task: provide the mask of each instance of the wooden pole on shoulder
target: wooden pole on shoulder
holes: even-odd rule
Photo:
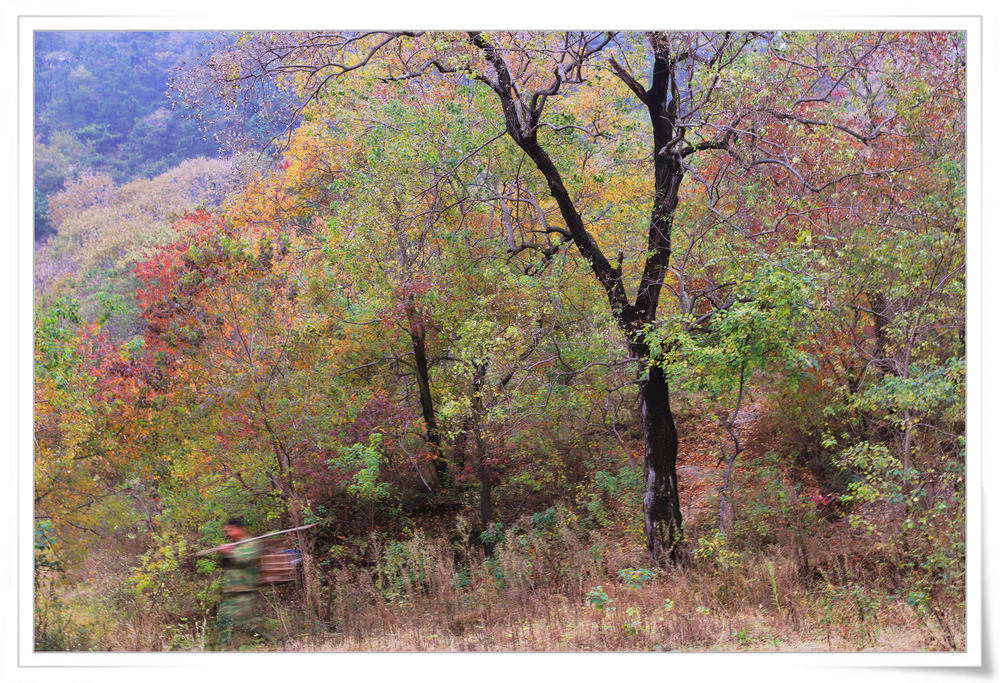
[[[236,545],[272,536],[303,530],[315,526],[317,523],[313,523],[288,529],[272,532],[254,537],[239,540],[223,545],[227,546]],[[220,551],[223,546],[218,546],[194,553],[194,556],[200,556]]]

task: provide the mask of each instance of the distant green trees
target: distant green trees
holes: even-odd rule
[[[110,175],[118,184],[140,177],[153,178],[189,158],[219,156],[219,144],[179,110],[172,109],[166,95],[169,70],[197,54],[211,34],[192,32],[35,32],[35,168],[35,239],[49,236],[56,230],[47,213],[50,197],[86,170]]]

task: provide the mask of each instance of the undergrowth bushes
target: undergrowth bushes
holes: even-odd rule
[[[744,461],[733,477],[737,521],[728,535],[718,531],[711,492],[699,512],[687,518],[688,565],[659,569],[645,567],[638,502],[642,480],[634,468],[598,472],[576,489],[572,500],[499,522],[478,533],[472,520],[460,515],[449,533],[428,534],[415,525],[394,539],[374,534],[353,554],[333,545],[332,556],[355,559],[324,564],[320,615],[310,617],[294,584],[261,591],[259,629],[243,638],[248,649],[328,650],[944,650],[964,648],[961,528],[938,510],[914,505],[890,525],[849,522],[857,501],[821,495],[810,483],[790,479],[783,459],[769,454]],[[35,645],[41,649],[194,650],[212,649],[217,638],[212,617],[218,600],[218,573],[211,559],[194,561],[182,536],[166,534],[130,565],[122,559],[99,566],[100,556],[90,560],[97,577],[68,592],[52,580],[38,592]],[[905,547],[892,544],[894,533],[907,540]]]

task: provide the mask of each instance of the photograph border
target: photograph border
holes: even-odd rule
[[[233,30],[302,28],[309,18],[293,12],[281,17],[256,17],[241,10],[227,18],[220,14],[60,14],[57,2],[54,13],[38,13],[39,3],[32,3],[33,13],[16,14],[16,90],[17,268],[4,271],[3,276],[16,279],[17,305],[16,431],[17,447],[12,480],[16,485],[16,515],[8,518],[15,528],[16,551],[17,670],[105,669],[172,669],[230,664],[237,658],[240,665],[260,670],[262,655],[269,656],[264,668],[279,671],[306,664],[326,669],[335,657],[338,665],[361,671],[372,666],[371,657],[412,681],[416,670],[430,670],[436,679],[453,665],[470,673],[484,664],[468,657],[494,657],[517,670],[535,667],[538,656],[552,659],[557,671],[567,665],[560,660],[573,656],[590,675],[620,676],[626,668],[662,666],[666,655],[670,657],[671,678],[685,670],[700,671],[711,656],[713,666],[767,672],[784,667],[810,670],[832,667],[974,667],[983,665],[983,400],[983,256],[984,252],[983,179],[984,15],[806,15],[788,11],[776,22],[773,11],[756,13],[755,27],[788,30],[826,29],[966,30],[968,51],[967,146],[967,405],[967,517],[966,652],[953,653],[650,653],[537,654],[515,653],[246,653],[34,653],[32,630],[32,395],[32,173],[33,77],[32,34],[38,30]],[[428,20],[416,21],[402,13],[392,13],[392,23],[400,27],[449,29],[498,23],[496,18],[468,19],[467,8],[459,8],[455,17],[436,13]],[[531,28],[601,27],[588,17],[564,21],[566,15],[541,17]],[[347,16],[343,22],[331,15],[317,17],[314,23],[353,29],[379,22],[373,16]],[[686,17],[680,29],[725,29],[718,16]],[[636,31],[637,14],[627,12],[627,18],[608,27]],[[661,17],[649,12],[650,23],[666,23],[670,18],[666,11]]]

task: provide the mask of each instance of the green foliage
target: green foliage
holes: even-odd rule
[[[748,634],[746,628],[742,628],[736,631],[733,631],[733,636],[739,647],[745,647],[749,645],[753,642],[754,638]]]
[[[900,460],[889,453],[888,448],[883,444],[872,444],[868,442],[861,442],[841,451],[836,462],[850,477],[847,493],[841,496],[841,500],[846,503],[883,503],[896,506],[903,505],[907,506],[914,501],[906,499],[906,492],[910,490],[919,477],[919,473],[915,470],[904,471]],[[864,525],[870,532],[876,529],[875,523],[860,514],[851,514],[850,519],[852,526],[856,527]]]
[[[950,422],[960,421],[964,418],[965,400],[965,360],[961,358],[950,358],[940,365],[925,367],[917,365],[910,366],[908,376],[904,377],[890,374],[883,375],[880,382],[869,385],[853,400],[853,407],[858,410],[871,412],[883,416],[885,420],[899,429],[907,429],[913,425],[907,423],[906,414],[919,415],[933,415],[935,419]]]
[[[586,545],[587,533],[577,516],[562,506],[541,512],[541,518],[550,520],[538,525],[539,516],[534,517],[536,523],[532,525],[530,517],[524,518],[504,530],[502,538],[493,546],[487,574],[495,574],[491,584],[504,589],[531,590],[541,584],[574,585],[578,582],[590,579],[601,564],[601,548]]]
[[[557,522],[557,517],[555,508],[548,508],[544,511],[532,514],[529,521],[533,529],[537,532],[545,532],[553,530]]]
[[[912,468],[908,470],[883,445],[864,442],[840,452],[838,463],[851,478],[842,501],[852,506],[850,523],[876,542],[892,544],[894,565],[886,570],[898,575],[902,589],[896,597],[911,607],[919,617],[934,621],[944,634],[948,647],[954,647],[955,639],[948,624],[947,613],[951,606],[964,604],[966,543],[963,511],[965,506],[964,483],[964,465],[952,460],[942,471],[933,473],[936,485],[952,491],[951,495],[934,495],[925,483],[927,474]],[[882,521],[875,522],[872,511],[879,511]]]
[[[586,605],[602,612],[609,609],[614,600],[610,598],[603,588],[604,587],[599,585],[587,591],[584,597],[584,601]]]
[[[386,482],[380,482],[379,479],[383,458],[380,448],[383,434],[376,432],[369,435],[367,444],[357,443],[341,448],[337,456],[327,461],[335,470],[352,475],[346,487],[347,492],[362,501],[372,503],[387,498],[390,493],[390,485]]]
[[[36,588],[40,577],[39,570],[49,570],[58,571],[62,570],[62,565],[52,552],[55,540],[53,524],[48,520],[37,520],[35,524],[34,538],[35,570],[35,578]]]
[[[716,311],[704,325],[689,326],[695,318],[664,321],[661,325],[649,328],[646,338],[654,361],[663,368],[670,381],[691,391],[701,391],[714,398],[724,398],[734,395],[744,378],[750,377],[757,370],[779,371],[794,385],[803,370],[815,367],[815,360],[801,347],[812,326],[810,306],[815,297],[815,284],[804,272],[806,265],[801,257],[790,257],[775,267],[767,263],[757,264],[750,278],[742,282],[733,295],[734,301],[728,308]]]
[[[504,525],[500,522],[493,522],[485,530],[480,533],[480,539],[485,546],[490,547],[497,545],[503,540],[505,533]]]
[[[221,576],[218,570],[217,558],[209,557],[194,561],[189,558],[191,550],[184,535],[176,532],[165,531],[153,536],[153,545],[147,552],[140,556],[138,565],[132,567],[127,586],[129,595],[123,599],[133,602],[140,609],[154,609],[186,620],[205,613],[216,605],[220,598]]]
[[[622,466],[615,475],[600,469],[593,473],[593,486],[581,488],[578,493],[578,499],[582,507],[587,511],[589,520],[601,527],[608,527],[614,524],[616,512],[625,510],[636,522],[641,511],[641,503],[643,488],[641,470],[633,466]]]
[[[625,614],[633,619],[622,623],[622,632],[628,637],[636,637],[640,632],[646,628],[639,619],[641,615],[641,608],[633,606],[625,609]]]
[[[489,584],[494,591],[501,594],[508,586],[508,578],[500,559],[496,558],[487,558],[484,562],[484,566],[486,570],[486,574]]]
[[[805,539],[815,535],[820,528],[820,508],[831,502],[830,498],[820,498],[818,492],[807,493],[805,485],[790,479],[786,473],[794,458],[780,457],[772,452],[758,458],[748,458],[743,469],[746,475],[737,475],[739,487],[734,497],[740,511],[727,540],[731,547],[746,550],[759,550],[773,543],[799,545]]]
[[[649,569],[643,568],[623,568],[618,571],[619,578],[630,588],[635,590],[641,587],[644,583],[649,581],[653,578],[653,574]]]
[[[643,487],[641,470],[636,467],[622,466],[615,475],[604,471],[594,472],[594,482],[597,488],[607,494],[609,498],[618,499],[625,497],[640,495]]]
[[[454,582],[454,586],[459,589],[467,588],[473,584],[471,580],[466,573],[462,571],[455,572]]]
[[[840,622],[848,626],[855,641],[864,646],[871,645],[877,642],[880,630],[877,624],[878,610],[885,602],[885,596],[876,590],[869,589],[862,585],[852,584],[837,586],[827,584],[822,587],[821,599],[824,615],[822,621],[828,626],[833,623]]]
[[[436,558],[422,533],[418,532],[405,541],[389,541],[379,556],[376,568],[376,586],[389,602],[405,602],[425,593],[429,589],[431,578],[430,573]]]
[[[162,598],[172,585],[176,582],[180,569],[180,562],[188,551],[186,540],[179,535],[165,534],[154,538],[154,547],[140,558],[140,565],[133,570],[131,585],[134,592],[138,595],[143,594],[148,595],[155,600]]]
[[[35,306],[35,336],[36,370],[40,375],[51,378],[57,387],[61,389],[66,388],[73,377],[77,375],[83,360],[76,344],[77,327],[80,323],[79,304],[75,299],[61,298],[51,302],[43,301]]]
[[[102,629],[75,614],[74,606],[66,601],[56,580],[52,577],[40,582],[36,578],[36,585],[34,595],[34,647],[36,651],[91,651],[100,649]]]
[[[707,536],[702,536],[697,539],[696,546],[693,551],[693,556],[698,559],[708,560],[722,567],[739,566],[742,562],[742,554],[730,547],[725,535],[716,529]]]

